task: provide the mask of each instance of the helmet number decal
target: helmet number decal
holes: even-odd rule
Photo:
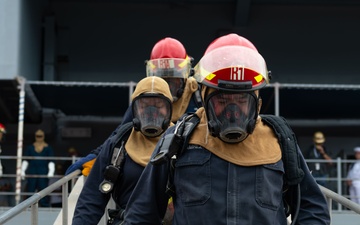
[[[243,67],[232,67],[230,71],[230,80],[244,80],[244,78]]]
[[[234,66],[225,68],[222,69],[214,72],[207,75],[203,81],[204,82],[217,88],[219,80],[225,81],[229,81],[239,83],[243,83],[249,81],[251,82],[252,86],[252,88],[256,88],[262,85],[266,84],[266,82],[263,76],[257,72],[243,66]]]
[[[175,68],[174,61],[175,60],[169,59],[161,59],[160,61],[159,59],[158,66],[159,68],[166,69],[171,68]]]

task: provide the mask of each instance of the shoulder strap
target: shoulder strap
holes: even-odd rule
[[[162,163],[166,161],[170,161],[169,173],[168,177],[166,193],[170,196],[175,197],[176,193],[174,183],[173,185],[176,157],[172,156],[179,156],[184,150],[186,148],[192,133],[200,121],[200,119],[195,113],[188,115],[184,115],[176,124],[174,132],[166,134],[160,146],[160,151],[155,157],[151,159],[150,163],[157,164]]]
[[[283,117],[279,117],[274,115],[260,115],[263,121],[268,125],[273,128],[274,131],[279,140],[280,145],[282,150],[282,158],[284,163],[285,173],[285,177],[288,185],[295,185],[300,183],[303,178],[304,174],[303,170],[300,167],[298,147],[297,141],[294,133],[291,128]]]
[[[110,137],[110,144],[111,148],[109,153],[111,156],[108,163],[108,167],[107,165],[104,172],[104,180],[100,183],[99,188],[100,191],[105,194],[111,193],[114,194],[113,189],[115,183],[121,175],[121,167],[124,160],[124,148],[125,138],[127,139],[131,131],[133,126],[132,122],[124,124],[117,128],[114,135]]]
[[[120,126],[118,130],[117,129],[116,134],[111,137],[111,143],[114,143],[112,151],[113,151],[110,164],[112,164],[118,166],[121,164],[121,160],[117,160],[119,157],[120,153],[123,154],[123,152],[120,152],[124,139],[127,139],[133,127],[133,122],[129,122]]]
[[[175,126],[174,132],[170,132],[165,134],[160,140],[159,145],[159,152],[155,156],[151,158],[150,162],[153,164],[160,164],[170,160],[175,155],[179,155],[187,145],[187,144],[194,129],[197,125],[201,119],[194,113],[192,114],[186,114],[180,118],[177,122]]]
[[[200,121],[200,118],[194,113],[195,114],[191,114],[184,117],[183,122],[180,126],[182,126],[182,128],[177,130],[176,134],[182,137],[183,142],[181,150],[181,152],[178,152],[178,154],[182,152],[187,145],[191,136],[193,131]]]
[[[121,140],[125,134],[128,134],[129,136],[131,129],[132,131],[133,126],[133,122],[128,122],[124,124],[119,127],[115,134],[111,137],[114,144],[116,141],[116,143],[120,141],[118,140]]]

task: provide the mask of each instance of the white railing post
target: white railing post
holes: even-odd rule
[[[25,100],[25,79],[21,77],[18,77],[18,81],[20,86],[19,97],[19,105],[18,126],[18,132],[17,149],[17,153],[16,174],[16,183],[15,187],[16,191],[16,195],[15,198],[16,204],[19,204],[21,197],[21,165],[22,161],[23,143],[23,132],[24,120]]]
[[[68,182],[67,182],[62,185],[62,219],[63,225],[68,225]]]
[[[337,157],[337,184],[338,194],[341,195],[342,195],[342,162],[340,157]],[[340,204],[338,204],[338,210],[341,211],[342,211],[342,205]]]
[[[31,206],[31,225],[38,225],[38,202],[32,205]]]

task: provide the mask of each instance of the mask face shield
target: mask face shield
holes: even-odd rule
[[[134,123],[134,128],[142,133],[148,137],[154,137],[158,136],[164,132],[170,124],[171,114],[171,102],[167,98],[162,95],[140,95],[134,99],[132,105],[133,109]]]
[[[214,136],[218,136],[223,141],[229,143],[235,143],[243,141],[252,131],[256,121],[258,105],[258,99],[254,92],[223,92],[215,91],[207,96],[205,104],[206,111],[209,121],[209,127]]]
[[[183,79],[188,78],[189,75],[191,70],[191,65],[190,58],[186,57],[188,58],[183,59],[173,58],[165,58],[148,60],[146,63],[146,70],[147,76],[157,76],[163,78],[168,77],[177,78],[181,78]]]

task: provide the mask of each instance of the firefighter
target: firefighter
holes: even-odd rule
[[[160,77],[167,81],[173,98],[173,111],[171,121],[175,122],[185,113],[193,113],[202,106],[202,103],[200,95],[199,86],[196,80],[191,76],[192,70],[192,64],[193,59],[188,55],[185,48],[181,42],[176,39],[170,37],[166,37],[158,41],[153,48],[150,55],[150,59],[145,62],[146,66],[146,76],[155,76]],[[92,151],[86,156],[76,162],[67,169],[65,176],[77,169],[81,169],[84,176],[88,175],[96,157],[101,150],[101,145],[99,147]],[[130,105],[124,116],[120,126],[132,120],[132,109]],[[111,135],[112,136],[116,133],[117,128]]]
[[[105,209],[111,196],[118,208],[109,210],[109,215],[110,219],[107,224],[120,224],[120,220],[128,200],[144,168],[147,164],[154,149],[162,133],[171,125],[172,103],[173,100],[167,82],[161,78],[154,76],[143,78],[138,84],[134,92],[131,97],[132,101],[133,122],[129,122],[120,127],[116,135],[109,139],[103,144],[103,148],[93,166],[91,172],[87,178],[77,202],[72,223],[74,225],[92,224],[97,225],[104,213]]]
[[[268,115],[263,117],[259,115],[262,102],[258,91],[267,85],[269,79],[265,61],[251,42],[245,38],[233,33],[219,37],[210,44],[195,69],[195,77],[202,85],[201,91],[204,104],[195,114],[199,120],[188,141],[172,161],[164,160],[159,164],[148,163],[129,200],[125,213],[124,225],[145,224],[160,224],[166,208],[169,197],[172,196],[174,204],[173,225],[198,224],[238,224],[287,225],[287,208],[283,197],[284,187],[291,184],[301,193],[298,200],[299,208],[295,202],[288,201],[295,224],[305,224],[330,225],[330,217],[326,200],[308,169],[299,149],[291,134],[290,129],[282,118]],[[159,144],[180,130],[181,122],[167,130]],[[155,148],[151,161],[157,158],[165,147],[160,144]],[[290,158],[299,161],[295,163],[282,158],[282,154],[285,150],[290,153]],[[284,181],[287,176],[296,176],[288,184]],[[278,136],[279,129],[274,125],[280,125],[285,134]],[[277,122],[265,122],[264,117],[273,119]],[[284,173],[288,169],[296,171],[298,173]],[[172,187],[173,194],[169,195],[168,187]],[[169,169],[174,168],[173,175]],[[293,193],[286,190],[286,194]]]

